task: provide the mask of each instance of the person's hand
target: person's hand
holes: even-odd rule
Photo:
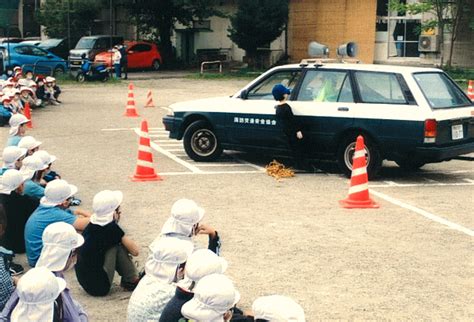
[[[204,234],[208,235],[213,238],[214,238],[216,233],[215,229],[210,226],[206,224],[202,224],[200,223],[197,229],[196,234]]]
[[[297,138],[299,139],[303,139],[303,133],[300,131],[299,130],[296,134]]]

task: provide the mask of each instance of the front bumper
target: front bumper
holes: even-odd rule
[[[175,117],[173,116],[164,116],[162,120],[165,130],[169,132],[169,138],[174,139],[181,139],[180,134],[180,126],[182,122]]]

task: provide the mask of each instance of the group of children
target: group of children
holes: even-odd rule
[[[58,86],[55,77],[38,75],[34,80],[34,76],[33,72],[29,70],[24,73],[20,67],[15,66],[13,76],[0,79],[0,126],[7,124],[11,116],[18,113],[23,114],[26,104],[29,104],[30,108],[34,108],[43,107],[47,105],[60,105],[59,97],[61,93],[60,87]]]
[[[72,208],[78,188],[64,180],[50,168],[57,158],[42,149],[42,143],[31,136],[26,136],[26,124],[28,120],[23,114],[18,113],[11,116],[8,142],[2,153],[3,163],[0,174],[0,320],[23,321],[88,321],[87,314],[80,304],[73,299],[64,279],[64,272],[74,267],[77,280],[86,293],[92,296],[105,296],[110,292],[116,272],[121,276],[121,288],[133,292],[128,303],[127,316],[128,321],[216,321],[305,321],[303,309],[292,299],[279,295],[265,296],[255,299],[250,312],[243,312],[236,307],[240,299],[240,295],[231,279],[225,275],[228,263],[220,254],[221,239],[217,231],[212,227],[202,222],[205,211],[192,200],[181,199],[172,204],[170,216],[163,225],[160,234],[149,246],[149,253],[143,270],[139,272],[131,258],[139,255],[139,245],[120,227],[121,207],[124,197],[121,191],[104,190],[93,196],[92,213],[78,208]],[[14,253],[26,253],[30,269],[20,278],[12,276],[21,271],[10,270]],[[193,241],[196,235],[208,235],[208,248],[199,249]]]

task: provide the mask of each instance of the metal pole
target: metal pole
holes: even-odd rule
[[[10,50],[10,40],[9,42],[10,25],[8,24],[6,25],[7,31],[7,46],[8,60],[8,64],[9,68],[11,68],[10,63],[11,65]],[[8,70],[7,68],[6,72],[6,74]]]
[[[70,25],[70,0],[67,0],[67,27],[68,49],[68,50],[72,47],[70,46],[71,44]]]
[[[109,3],[109,11],[110,29],[110,46],[113,47],[112,41],[113,27],[112,23],[113,18],[112,3],[113,0],[110,0]],[[111,65],[110,71],[112,77],[112,75],[113,61],[113,52],[110,56],[110,67]]]

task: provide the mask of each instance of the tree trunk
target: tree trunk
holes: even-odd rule
[[[160,52],[162,56],[164,66],[168,66],[174,61],[173,48],[172,49],[171,34],[172,22],[170,21],[164,21],[160,23],[158,27],[160,36]]]

